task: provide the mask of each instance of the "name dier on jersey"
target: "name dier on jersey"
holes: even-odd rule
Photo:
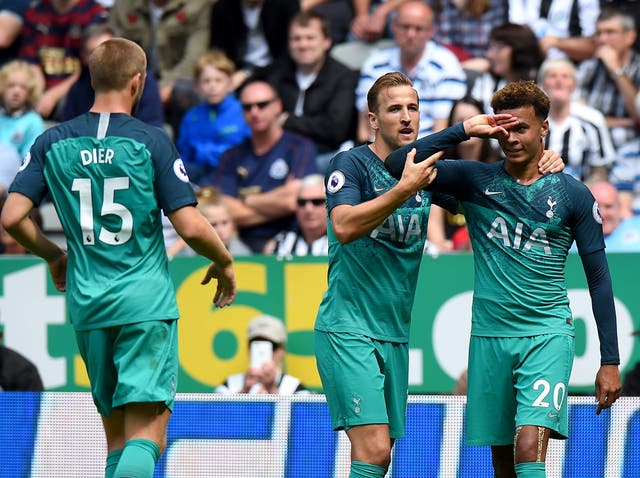
[[[80,152],[81,160],[83,165],[86,166],[90,164],[112,164],[112,160],[115,154],[113,149],[109,148],[92,148],[94,149],[82,150]]]

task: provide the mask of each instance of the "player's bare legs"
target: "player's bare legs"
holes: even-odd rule
[[[517,429],[516,433],[515,461],[515,463],[538,462],[545,462],[546,458],[547,448],[550,435],[550,429],[531,425],[525,425]]]
[[[101,416],[106,436],[107,444],[107,451],[109,452],[121,449],[124,447],[124,410],[120,409],[113,409],[108,417]]]
[[[102,417],[108,445],[108,451],[122,449],[128,440],[134,438],[143,438],[153,441],[159,446],[162,454],[166,445],[166,431],[171,412],[162,403],[133,403],[118,409],[114,409],[108,417]]]
[[[516,478],[514,467],[514,449],[513,445],[506,445],[502,446],[491,446],[492,456],[492,462],[494,470],[495,478]]]
[[[361,425],[352,427],[346,432],[350,440],[351,444],[352,476],[359,476],[353,474],[353,462],[363,463],[377,466],[382,468],[386,471],[390,463],[391,451],[394,441],[390,438],[388,425],[384,424],[372,424],[368,425]]]
[[[548,444],[550,433],[550,429],[531,425],[520,426],[516,431],[515,440],[515,451],[513,446],[509,445],[492,447],[492,459],[496,478],[516,478],[516,473],[514,468],[514,464],[534,463],[545,463]]]
[[[117,476],[124,466],[127,476],[152,476],[156,461],[163,452],[166,446],[166,431],[171,412],[163,403],[132,403],[118,409],[114,409],[108,417],[102,417],[107,440],[108,454],[106,477]],[[139,472],[140,474],[130,474]]]

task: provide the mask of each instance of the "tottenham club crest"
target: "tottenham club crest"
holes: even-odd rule
[[[345,182],[345,178],[344,174],[340,171],[336,170],[331,173],[327,182],[327,191],[332,194],[335,193],[341,189]]]
[[[358,396],[354,394],[353,393],[354,412],[356,414],[360,414],[361,410],[360,404],[361,400],[361,397]]]
[[[550,219],[554,217],[554,209],[557,204],[557,202],[553,200],[551,196],[549,196],[547,202],[548,207],[549,205],[549,210],[545,213],[546,217]]]

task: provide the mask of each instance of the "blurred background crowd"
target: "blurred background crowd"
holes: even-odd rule
[[[38,135],[48,127],[88,111],[94,99],[86,64],[91,51],[105,40],[117,35],[138,42],[148,54],[148,71],[144,94],[134,116],[168,132],[182,156],[201,209],[234,255],[273,254],[282,257],[328,254],[324,175],[334,154],[372,139],[367,118],[366,93],[377,77],[389,71],[401,71],[412,79],[420,99],[420,136],[430,134],[478,113],[492,113],[489,105],[492,94],[510,81],[535,80],[551,99],[550,133],[546,138],[547,148],[560,153],[566,165],[565,172],[588,184],[600,206],[608,252],[640,252],[640,41],[636,32],[640,5],[636,0],[188,0],[0,0],[0,198],[4,198],[19,165]],[[426,253],[470,251],[464,217],[432,207]],[[445,153],[447,158],[491,162],[500,160],[500,149],[490,141],[472,139]],[[35,217],[46,233],[64,240],[52,205],[43,204]],[[178,237],[167,219],[164,235],[169,257],[194,254]],[[5,254],[27,253],[0,230],[0,249]],[[269,335],[275,351],[284,346]]]
[[[0,0],[0,197],[4,197],[23,156],[43,129],[90,110],[93,95],[86,64],[92,49],[114,35],[137,41],[148,54],[148,72],[144,94],[134,116],[167,131],[178,147],[202,208],[234,254],[327,255],[323,177],[334,154],[372,139],[367,118],[366,93],[377,77],[389,71],[402,71],[413,80],[420,99],[420,136],[437,131],[476,113],[489,112],[491,95],[509,81],[536,80],[551,99],[550,130],[546,146],[562,155],[567,172],[590,186],[602,208],[608,251],[640,251],[640,61],[636,23],[640,9],[633,0],[46,0]],[[437,253],[470,249],[464,219],[433,207],[426,252]],[[500,150],[492,142],[474,139],[445,154],[450,159],[500,161]],[[40,208],[40,225],[53,236],[60,231],[55,212],[47,203]],[[169,256],[192,254],[166,223],[166,242]],[[5,253],[24,253],[3,233],[1,247]]]

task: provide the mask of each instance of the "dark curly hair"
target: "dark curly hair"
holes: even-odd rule
[[[536,117],[545,120],[549,114],[550,104],[549,100],[546,94],[538,87],[534,81],[516,81],[508,84],[493,95],[491,102],[491,106],[496,113],[509,109],[514,109],[530,105],[533,106]]]

